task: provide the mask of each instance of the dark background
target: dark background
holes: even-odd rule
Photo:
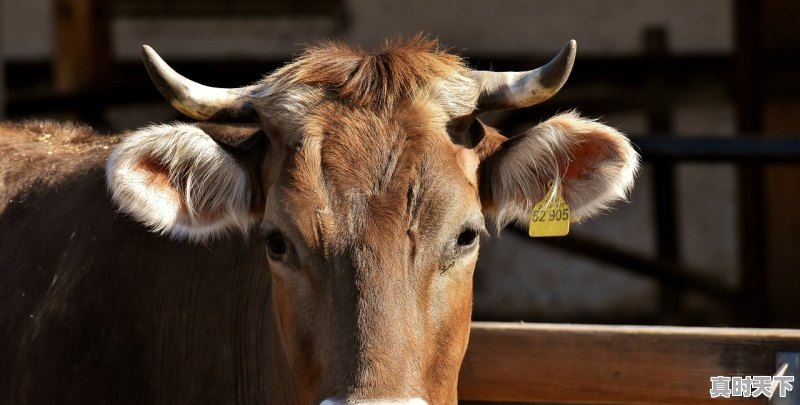
[[[252,82],[288,60],[305,42],[334,37],[369,48],[383,40],[425,31],[463,55],[478,69],[525,70],[541,65],[572,37],[579,41],[578,59],[571,79],[559,95],[541,106],[491,115],[484,118],[512,134],[560,111],[575,109],[629,132],[646,162],[630,202],[610,213],[577,226],[570,237],[532,240],[513,230],[484,243],[476,277],[475,319],[484,320],[800,327],[800,137],[800,4],[796,0],[746,1],[563,0],[559,1],[396,1],[322,0],[301,2],[282,0],[116,0],[32,0],[27,2],[2,0],[1,114],[10,119],[82,120],[111,133],[155,122],[182,119],[158,95],[137,58],[141,43],[153,45],[181,74],[213,86],[240,86]]]

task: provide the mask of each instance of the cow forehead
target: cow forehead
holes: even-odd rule
[[[347,241],[353,238],[374,237],[388,242],[394,237],[403,237],[411,229],[418,229],[420,219],[424,218],[423,227],[448,229],[442,225],[460,218],[459,214],[478,205],[476,184],[477,156],[469,150],[453,143],[443,125],[431,119],[425,109],[413,107],[381,112],[337,105],[319,105],[315,112],[304,117],[303,134],[289,151],[281,176],[279,192],[297,214],[301,233],[317,233],[307,237],[310,242],[320,239]],[[374,229],[383,229],[379,235]]]
[[[477,159],[474,153],[452,143],[445,127],[454,119],[469,116],[474,110],[480,87],[459,57],[442,51],[434,41],[417,38],[409,42],[368,53],[339,44],[329,43],[309,48],[294,61],[264,79],[265,92],[254,95],[250,102],[258,111],[267,130],[287,154],[279,171],[280,187],[274,188],[295,214],[287,216],[302,233],[315,232],[318,236],[306,240],[337,239],[375,235],[367,231],[378,227],[389,230],[379,237],[388,241],[395,232],[399,238],[424,215],[426,224],[441,224],[452,220],[449,215],[478,205],[475,183]]]

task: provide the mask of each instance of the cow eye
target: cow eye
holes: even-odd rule
[[[457,239],[457,244],[462,247],[470,246],[475,242],[478,236],[478,231],[474,229],[466,229],[460,233]]]
[[[278,232],[270,232],[264,238],[266,242],[267,246],[268,253],[273,259],[278,259],[285,253],[287,248],[285,238]]]

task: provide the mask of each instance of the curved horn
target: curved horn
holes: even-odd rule
[[[566,81],[572,69],[575,58],[577,45],[575,40],[570,40],[566,46],[551,60],[543,66],[534,70],[523,72],[507,72],[473,71],[473,77],[483,85],[477,106],[479,111],[497,110],[527,107],[543,102],[556,94]]]
[[[151,79],[159,91],[175,109],[190,117],[200,120],[254,122],[258,119],[253,107],[247,102],[247,96],[253,93],[263,86],[254,85],[233,89],[209,87],[190,80],[175,71],[149,46],[143,44],[142,55],[144,64]]]

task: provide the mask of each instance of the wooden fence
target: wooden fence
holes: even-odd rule
[[[470,342],[460,375],[459,396],[461,400],[593,404],[678,404],[767,403],[765,398],[711,399],[709,393],[711,376],[736,376],[773,375],[776,370],[776,353],[782,351],[800,351],[800,330],[639,326],[489,323],[475,322],[472,327]]]

